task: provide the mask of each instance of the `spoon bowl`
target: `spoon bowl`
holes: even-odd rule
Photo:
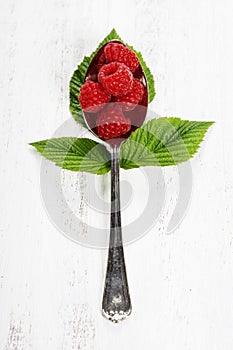
[[[131,126],[129,131],[125,134],[120,136],[113,139],[105,140],[108,144],[113,145],[119,145],[126,139],[130,136],[133,131],[134,131],[143,124],[147,113],[148,101],[148,88],[146,78],[140,63],[139,63],[138,67],[133,73],[133,78],[138,79],[144,87],[144,93],[142,98],[133,110],[127,110],[127,108],[124,108],[124,102],[115,102],[111,99],[108,103],[102,105],[100,111],[95,112],[83,111],[85,121],[89,129],[93,134],[99,138],[101,138],[98,133],[96,121],[101,110],[107,107],[119,107],[123,105],[123,113],[125,117],[130,119]],[[98,76],[99,72],[103,65],[107,63],[104,57],[104,50],[106,46],[110,43],[115,43],[123,45],[126,47],[123,43],[117,40],[112,40],[107,43],[100,48],[93,58],[87,70],[85,78],[85,82],[88,81],[98,82]]]

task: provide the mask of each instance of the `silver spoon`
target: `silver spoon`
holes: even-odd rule
[[[135,78],[139,79],[143,83],[145,90],[144,97],[140,103],[134,110],[125,113],[131,120],[131,129],[124,135],[119,138],[111,139],[106,141],[110,147],[111,153],[111,208],[110,229],[110,233],[107,268],[102,303],[102,313],[106,318],[115,323],[125,319],[130,315],[132,310],[131,301],[128,284],[124,254],[121,221],[120,194],[120,145],[130,136],[131,132],[135,130],[142,125],[145,119],[148,105],[148,92],[146,79],[140,63],[139,66],[133,74]],[[103,57],[104,47],[101,47],[92,60],[87,71],[85,80],[97,81],[99,67],[98,66],[100,57]],[[93,115],[84,111],[84,118],[89,129],[98,137],[98,131],[94,121]],[[120,42],[114,40],[114,42]]]

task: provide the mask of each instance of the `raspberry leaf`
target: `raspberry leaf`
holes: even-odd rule
[[[86,124],[83,117],[82,110],[82,109],[78,100],[78,98],[80,91],[81,86],[84,84],[85,75],[91,61],[90,57],[85,56],[83,60],[78,66],[77,70],[74,72],[72,77],[70,81],[70,110],[76,122],[87,128]]]
[[[87,172],[95,174],[103,174],[107,173],[110,169],[110,154],[107,150],[104,145],[98,143],[90,139],[86,138],[63,137],[61,138],[55,138],[32,143],[30,145],[36,148],[44,157],[53,162],[58,166],[64,169],[75,171],[80,171]]]
[[[136,168],[142,166],[165,166],[176,165],[186,161],[191,158],[198,150],[206,132],[213,122],[201,122],[182,120],[178,118],[161,118],[151,120],[131,134],[130,138],[124,142],[121,148],[121,167],[127,169]]]

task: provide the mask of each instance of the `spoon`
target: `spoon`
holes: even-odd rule
[[[132,132],[142,125],[145,119],[148,105],[148,93],[146,77],[139,62],[138,66],[133,73],[133,77],[140,81],[144,88],[144,92],[143,97],[137,105],[130,108],[123,106],[124,115],[130,122],[130,129],[125,133],[116,137],[108,139],[104,139],[110,149],[111,155],[111,206],[110,229],[110,234],[107,267],[102,303],[102,314],[109,320],[116,323],[128,317],[131,313],[132,309],[126,270],[123,245],[121,221],[120,194],[120,148],[122,143],[129,137]],[[98,82],[98,74],[101,69],[103,64],[106,64],[104,52],[105,47],[109,42],[100,48],[93,58],[86,73],[85,82],[88,81]],[[83,112],[85,121],[88,127],[95,136],[103,139],[100,134],[98,126],[96,123],[96,115],[101,112],[92,113],[85,110]],[[109,102],[108,105],[113,106],[119,107],[117,102]],[[111,42],[126,46],[120,42],[115,40]]]

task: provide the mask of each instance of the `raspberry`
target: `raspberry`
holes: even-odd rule
[[[113,62],[108,64],[107,64],[102,67],[99,72],[98,77],[99,82],[101,83],[106,91],[114,96],[122,95],[126,93],[130,90],[132,84],[133,78],[133,76],[131,72],[128,67],[123,64],[117,62]]]
[[[126,111],[133,110],[136,106],[142,99],[144,94],[144,87],[143,85],[138,79],[134,78],[133,81],[131,90],[125,95],[123,96],[117,96],[113,97],[113,101],[115,102],[119,102],[122,109]]]
[[[105,104],[110,101],[111,96],[106,92],[100,84],[92,81],[86,81],[82,86],[80,90],[79,101],[81,106],[84,111],[91,112],[96,112],[101,109],[102,109]]]
[[[110,43],[106,45],[104,49],[106,60],[107,62],[111,62],[116,61],[124,64],[129,67],[129,69],[133,72],[137,69],[139,65],[139,61],[135,53],[129,49],[129,48],[122,44],[113,42],[110,42]]]
[[[97,124],[97,132],[100,138],[107,140],[119,137],[125,134],[129,131],[131,127],[130,123],[130,119],[125,117],[120,107],[113,106],[110,104],[102,111],[101,111],[99,116],[98,116],[96,124]]]

